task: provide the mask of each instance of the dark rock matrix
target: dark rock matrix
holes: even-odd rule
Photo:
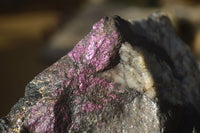
[[[67,55],[63,57],[34,78],[26,87],[25,92],[25,96],[18,101],[12,108],[8,115],[0,119],[0,132],[5,133],[9,132],[20,133],[69,133],[79,132],[82,133],[86,132],[103,133],[200,133],[200,75],[198,67],[188,47],[176,34],[167,16],[162,13],[154,13],[146,19],[130,22],[123,19],[118,16],[103,18],[93,26],[91,32],[82,39]]]

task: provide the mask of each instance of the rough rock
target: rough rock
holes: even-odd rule
[[[61,133],[70,132],[114,132],[119,133],[123,132],[134,133],[147,133],[151,132],[158,133],[170,132],[181,133],[193,133],[200,132],[200,76],[198,67],[188,47],[176,34],[167,16],[161,13],[154,13],[147,19],[129,22],[117,16],[110,18],[106,17],[102,19],[94,25],[90,33],[86,36],[65,56],[38,75],[26,86],[25,96],[18,101],[12,108],[8,115],[0,119],[0,132],[57,132]]]

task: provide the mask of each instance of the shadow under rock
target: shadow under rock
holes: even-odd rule
[[[159,46],[151,39],[147,37],[147,31],[141,27],[140,23],[135,22],[135,25],[132,25],[128,22],[116,16],[114,19],[117,27],[120,31],[125,41],[127,41],[131,44],[134,49],[135,47],[144,49],[139,51],[144,57],[147,69],[150,71],[153,78],[155,82],[154,86],[157,92],[156,91],[158,101],[154,101],[159,105],[160,111],[157,115],[160,117],[160,123],[162,128],[164,128],[164,133],[194,133],[194,129],[196,133],[200,132],[200,116],[196,109],[191,105],[189,103],[184,105],[172,104],[169,100],[171,97],[166,98],[165,93],[174,97],[170,89],[163,80],[163,79],[159,77],[160,73],[156,69],[154,62],[150,59],[152,55],[155,55],[155,59],[159,66],[163,61],[168,65],[172,72],[173,77],[182,82],[183,76],[185,76],[178,72],[177,73],[174,63],[168,54],[164,49]],[[73,89],[64,88],[65,92],[60,96],[60,98],[54,107],[55,122],[54,127],[54,132],[63,132],[68,131],[72,123],[72,117],[77,117],[73,115],[72,108],[76,106],[72,104],[73,98],[69,95],[74,92],[68,92]],[[176,91],[180,91],[181,95],[181,87]],[[183,100],[184,99],[184,95],[182,95]],[[119,58],[117,55],[117,61]],[[115,61],[114,64],[118,64]]]
[[[54,132],[59,133],[65,133],[69,128],[72,123],[70,122],[72,122],[71,118],[72,114],[70,107],[71,107],[70,105],[71,101],[70,103],[70,97],[69,97],[66,95],[71,93],[70,92],[66,92],[66,93],[61,94],[60,98],[59,98],[54,107],[54,113],[55,119],[54,128]],[[69,90],[67,89],[66,89],[64,90]]]
[[[192,133],[194,132],[199,133],[200,131],[200,115],[193,105],[187,103],[184,105],[175,105],[169,102],[170,96],[166,100],[166,92],[169,96],[171,95],[173,97],[172,89],[167,87],[159,76],[160,75],[158,71],[157,71],[154,63],[150,59],[152,55],[155,55],[156,59],[159,64],[164,61],[170,68],[172,72],[173,77],[182,82],[184,75],[181,75],[181,73],[178,73],[174,65],[174,63],[168,54],[163,48],[158,45],[155,44],[159,42],[156,42],[152,40],[153,39],[148,38],[148,34],[145,30],[141,25],[140,23],[135,22],[135,24],[133,25],[117,16],[115,16],[117,26],[125,40],[129,42],[132,46],[133,48],[137,47],[143,49],[139,51],[142,55],[143,55],[147,69],[150,71],[153,78],[155,82],[154,81],[154,86],[156,89],[156,93],[158,100],[157,102],[159,106],[160,110],[159,114],[156,115],[160,116],[160,121],[161,125],[164,129],[164,133]],[[183,99],[185,98],[181,91],[182,91],[180,87],[175,91],[179,91],[178,93],[182,94],[181,98]],[[166,19],[162,21],[169,21],[168,18],[164,17],[160,19]],[[151,20],[149,18],[146,23]],[[147,54],[150,53],[149,55]]]

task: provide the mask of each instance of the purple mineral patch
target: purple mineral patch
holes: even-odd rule
[[[76,110],[76,114],[79,118],[79,122],[71,120],[72,125],[74,125],[73,130],[78,129],[80,124],[79,123],[84,118],[79,116],[82,114],[86,112],[86,114],[99,111],[105,108],[101,105],[113,100],[118,101],[116,94],[112,94],[112,90],[114,90],[114,84],[101,78],[95,76],[96,72],[100,71],[106,68],[110,63],[111,58],[116,55],[116,53],[120,46],[119,39],[119,34],[115,29],[110,32],[105,30],[106,20],[102,18],[98,23],[94,25],[92,31],[82,40],[78,43],[75,47],[68,55],[78,66],[69,70],[66,76],[66,80],[64,81],[65,87],[69,89],[73,88],[72,92],[69,96],[75,98],[75,103],[81,106]],[[98,91],[105,93],[99,98],[99,103],[90,100],[86,98],[84,99],[76,99],[76,97],[87,95],[96,89],[100,89]],[[101,125],[100,123],[96,125]]]
[[[90,132],[115,133],[124,132],[132,132],[136,133],[141,132],[200,132],[200,111],[199,84],[200,74],[189,51],[175,34],[167,17],[157,15],[150,16],[149,20],[135,21],[134,25],[116,16],[112,18],[104,18],[94,25],[90,33],[80,41],[70,53],[62,58],[37,76],[27,85],[24,97],[20,99],[7,116],[0,119],[0,132],[24,132],[43,133]]]
[[[60,89],[56,88],[55,85],[51,85],[51,88],[54,88],[54,93],[56,92],[58,93],[53,95],[60,97],[57,101],[53,100],[49,105],[43,104],[43,101],[41,101],[32,108],[28,123],[28,127],[31,131],[42,132],[51,132],[55,131],[64,132],[71,126],[75,130],[79,129],[80,121],[82,121],[83,117],[81,117],[81,114],[86,113],[86,114],[99,111],[103,109],[103,104],[108,102],[114,100],[118,101],[117,96],[111,93],[114,88],[113,82],[106,81],[103,79],[95,76],[96,72],[100,71],[106,68],[110,63],[111,58],[116,55],[116,53],[120,46],[119,39],[119,33],[115,30],[107,31],[105,26],[108,21],[104,18],[94,25],[91,32],[75,46],[75,47],[68,55],[77,66],[78,67],[71,67],[65,75],[66,78],[61,82],[62,90],[71,91],[66,95],[59,91]],[[75,115],[79,118],[79,122],[71,120],[71,116],[69,106],[71,105],[65,104],[68,97],[75,98],[74,102],[80,106],[77,110]],[[97,88],[104,93],[99,99],[98,103],[90,100],[86,98],[77,99],[77,97],[87,95],[95,90]],[[60,63],[56,63],[53,65],[61,67]],[[49,78],[53,81],[53,77],[50,74]],[[58,72],[63,76],[63,72]],[[98,126],[102,124],[97,124]],[[67,58],[63,58],[62,60]]]
[[[101,19],[99,22],[94,25],[92,31],[85,37],[88,38],[86,42],[85,39],[85,38],[78,43],[73,50],[69,53],[68,52],[68,56],[72,58],[72,60],[78,63],[83,63],[91,66],[95,68],[96,71],[99,71],[105,68],[109,65],[110,61],[110,58],[115,54],[114,49],[120,45],[118,38],[119,38],[119,33],[115,30],[110,33],[106,33],[106,31],[104,31],[105,21],[105,19]]]
[[[51,103],[46,104],[44,99],[39,102],[30,110],[30,114],[28,119],[28,127],[31,131],[42,132],[51,132],[55,131],[64,132],[70,127],[68,126],[73,126],[74,131],[79,128],[79,124],[75,121],[71,120],[70,112],[67,104],[61,99],[65,99],[68,97],[74,97],[76,104],[80,105],[79,112],[75,115],[80,116],[81,113],[86,113],[95,112],[103,109],[102,104],[112,100],[117,100],[117,96],[111,93],[114,88],[113,82],[106,81],[103,79],[95,76],[95,73],[106,68],[110,63],[111,58],[115,55],[117,51],[120,46],[119,39],[119,33],[115,30],[107,31],[105,26],[107,20],[104,18],[94,25],[91,32],[75,46],[75,47],[68,55],[77,66],[78,67],[71,67],[67,72],[67,74],[63,74],[65,73],[60,71],[59,72],[62,77],[65,75],[65,78],[61,83],[61,89],[57,88],[55,83],[51,85],[51,89],[48,89],[53,91],[52,95],[56,96],[58,100],[51,100]],[[105,92],[105,97],[99,98],[100,103],[95,103],[92,101],[85,99],[76,99],[77,96],[85,95],[97,87]],[[52,70],[57,66],[64,69],[58,61],[50,69]],[[62,94],[61,90],[71,90],[71,92],[66,95]],[[48,75],[50,81],[54,81],[54,77],[52,75]],[[61,60],[67,59],[64,56]],[[82,117],[79,117],[81,122]]]

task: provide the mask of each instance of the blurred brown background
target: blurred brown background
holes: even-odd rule
[[[98,21],[102,16],[111,16],[116,14],[128,19],[137,18],[142,18],[155,11],[160,11],[158,10],[169,12],[172,21],[177,30],[177,32],[182,38],[191,48],[192,51],[198,60],[200,49],[200,11],[199,0],[122,0],[47,0],[5,0],[0,2],[0,62],[1,60],[0,69],[0,117],[1,117],[7,114],[12,106],[17,102],[20,97],[23,97],[25,85],[39,73],[70,50],[84,35],[90,31],[90,28],[94,22]]]
[[[7,114],[12,106],[18,101],[18,99],[24,95],[24,89],[26,84],[35,76],[45,68],[48,66],[44,63],[43,63],[40,57],[41,52],[41,48],[45,42],[45,36],[56,28],[63,13],[70,12],[66,15],[71,14],[79,6],[77,0],[66,1],[64,0],[16,0],[5,0],[0,2],[0,62],[0,85],[0,117],[1,117]]]

